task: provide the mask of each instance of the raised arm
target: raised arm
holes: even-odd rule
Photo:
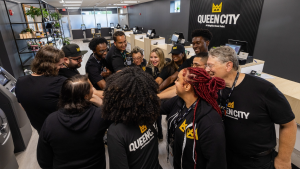
[[[160,84],[159,89],[161,91],[165,89],[166,88],[176,80],[179,72],[177,70],[175,73],[166,79]]]

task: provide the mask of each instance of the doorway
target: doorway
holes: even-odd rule
[[[71,28],[70,23],[69,16],[67,15],[63,15],[61,19],[62,23],[63,35],[65,38],[70,38],[68,39],[73,40],[72,32],[70,28]]]

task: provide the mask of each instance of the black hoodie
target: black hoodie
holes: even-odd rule
[[[102,119],[101,116],[101,109],[91,105],[84,113],[80,114],[70,115],[62,109],[50,114],[45,121],[41,130],[37,150],[37,159],[41,168],[52,168],[59,169],[57,168],[72,169],[106,169],[105,148],[104,149],[103,138],[105,132],[111,123]]]
[[[225,141],[224,126],[220,116],[207,102],[201,99],[197,107],[195,122],[195,129],[198,133],[195,133],[196,140],[197,164],[197,169],[227,169],[225,147]],[[175,131],[173,151],[174,157],[174,169],[189,169],[194,168],[194,142],[193,125],[194,109],[192,109],[186,117],[179,122]],[[168,137],[171,131],[170,124],[177,118],[179,109],[182,109],[181,113],[188,112],[186,107],[183,108],[184,102],[180,97],[176,96],[171,99],[166,101],[161,104],[161,113],[168,115]]]

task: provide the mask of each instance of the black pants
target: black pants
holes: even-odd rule
[[[274,149],[271,153],[265,156],[259,157],[248,157],[235,154],[229,151],[227,151],[227,163],[228,169],[275,169],[274,164],[274,159],[277,155],[277,153]]]

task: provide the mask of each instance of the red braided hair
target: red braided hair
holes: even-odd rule
[[[222,114],[221,110],[218,105],[217,100],[218,96],[217,94],[218,90],[225,88],[225,82],[223,79],[216,77],[211,78],[207,72],[204,69],[200,68],[195,68],[189,67],[183,70],[183,76],[185,77],[185,81],[192,85],[194,89],[196,96],[197,96],[209,103],[218,113],[222,118]],[[196,169],[197,154],[196,149],[195,124],[194,126],[195,122],[196,111],[199,101],[198,99],[194,111],[193,123],[194,145],[195,158],[194,169]]]

